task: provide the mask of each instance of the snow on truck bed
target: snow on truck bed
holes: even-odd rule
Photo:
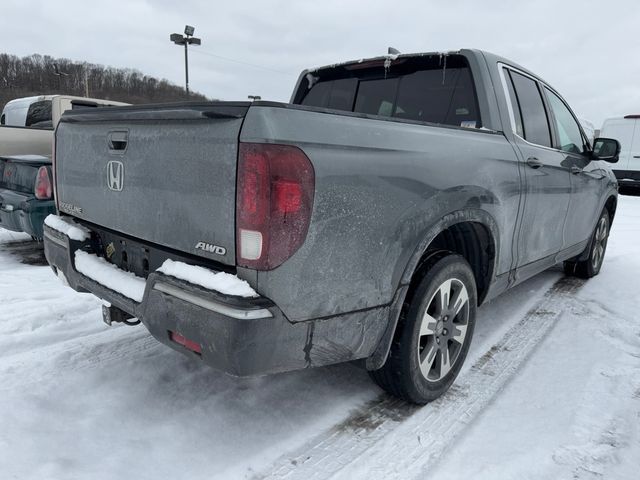
[[[292,454],[319,436],[331,440],[338,433],[354,444],[379,430],[381,422],[375,407],[384,398],[361,368],[348,364],[251,379],[237,379],[221,374],[156,342],[143,327],[107,327],[101,322],[100,302],[91,294],[80,294],[62,286],[48,268],[22,264],[19,252],[30,243],[27,237],[0,230],[0,412],[0,477],[23,479],[91,478],[96,479],[145,478],[231,479],[260,478],[273,472],[272,466],[297,461]],[[479,309],[474,339],[460,380],[440,402],[419,409],[431,414],[435,422],[420,431],[413,409],[399,408],[393,419],[399,426],[372,445],[365,460],[353,458],[349,449],[342,449],[338,460],[346,466],[334,478],[377,480],[383,470],[387,479],[410,479],[416,477],[399,467],[408,455],[398,447],[410,445],[431,466],[418,477],[429,479],[635,479],[640,453],[640,300],[637,294],[637,277],[640,267],[640,198],[621,197],[602,272],[576,292],[551,306],[562,313],[510,379],[480,413],[458,419],[467,425],[452,443],[449,432],[442,439],[450,442],[437,459],[424,439],[453,420],[444,416],[450,405],[466,395],[471,406],[483,392],[464,388],[477,366],[494,354],[510,355],[510,349],[498,350],[502,339],[531,309],[544,319],[547,312],[534,310],[553,283],[563,275],[559,269],[550,270],[524,283]],[[326,459],[319,459],[311,478],[327,478]],[[480,369],[488,376],[501,376],[506,372]],[[287,478],[302,478],[295,468]]]

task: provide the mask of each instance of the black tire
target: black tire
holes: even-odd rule
[[[584,260],[563,262],[565,274],[587,279],[596,275],[600,272],[606,251],[610,227],[610,217],[607,209],[604,209],[593,231],[588,248],[589,250],[588,255]],[[580,257],[584,256],[585,251]]]
[[[416,288],[409,302],[405,304],[387,360],[380,369],[369,372],[373,380],[382,388],[392,395],[416,404],[424,404],[434,400],[444,394],[455,380],[465,360],[473,334],[477,305],[477,295],[474,275],[467,261],[461,255],[446,253],[433,256],[426,265],[426,272]],[[456,310],[457,305],[464,296],[465,291],[467,300]],[[438,304],[449,304],[438,311]]]

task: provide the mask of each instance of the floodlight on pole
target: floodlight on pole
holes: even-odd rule
[[[187,96],[189,96],[189,87],[188,64],[188,45],[193,45],[197,46],[201,45],[201,39],[193,37],[195,29],[193,26],[186,25],[184,31],[184,35],[177,33],[170,34],[170,41],[178,45],[184,45],[185,57],[185,88]]]

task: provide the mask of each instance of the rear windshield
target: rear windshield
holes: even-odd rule
[[[29,107],[26,118],[25,126],[35,128],[50,129],[53,127],[52,120],[52,100],[45,100],[32,103]]]
[[[475,128],[480,128],[481,124],[474,85],[469,66],[465,58],[458,55],[399,58],[386,67],[383,60],[362,64],[353,64],[318,71],[308,75],[302,82],[294,103],[312,106],[447,125]]]

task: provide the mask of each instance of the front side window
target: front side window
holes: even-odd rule
[[[518,102],[521,112],[525,139],[530,142],[539,145],[551,147],[551,138],[548,120],[541,93],[536,82],[532,79],[513,71],[511,73]]]
[[[545,92],[555,119],[559,142],[559,148],[564,151],[572,153],[582,154],[584,151],[584,143],[580,128],[577,122],[568,108],[560,98],[545,86]]]

